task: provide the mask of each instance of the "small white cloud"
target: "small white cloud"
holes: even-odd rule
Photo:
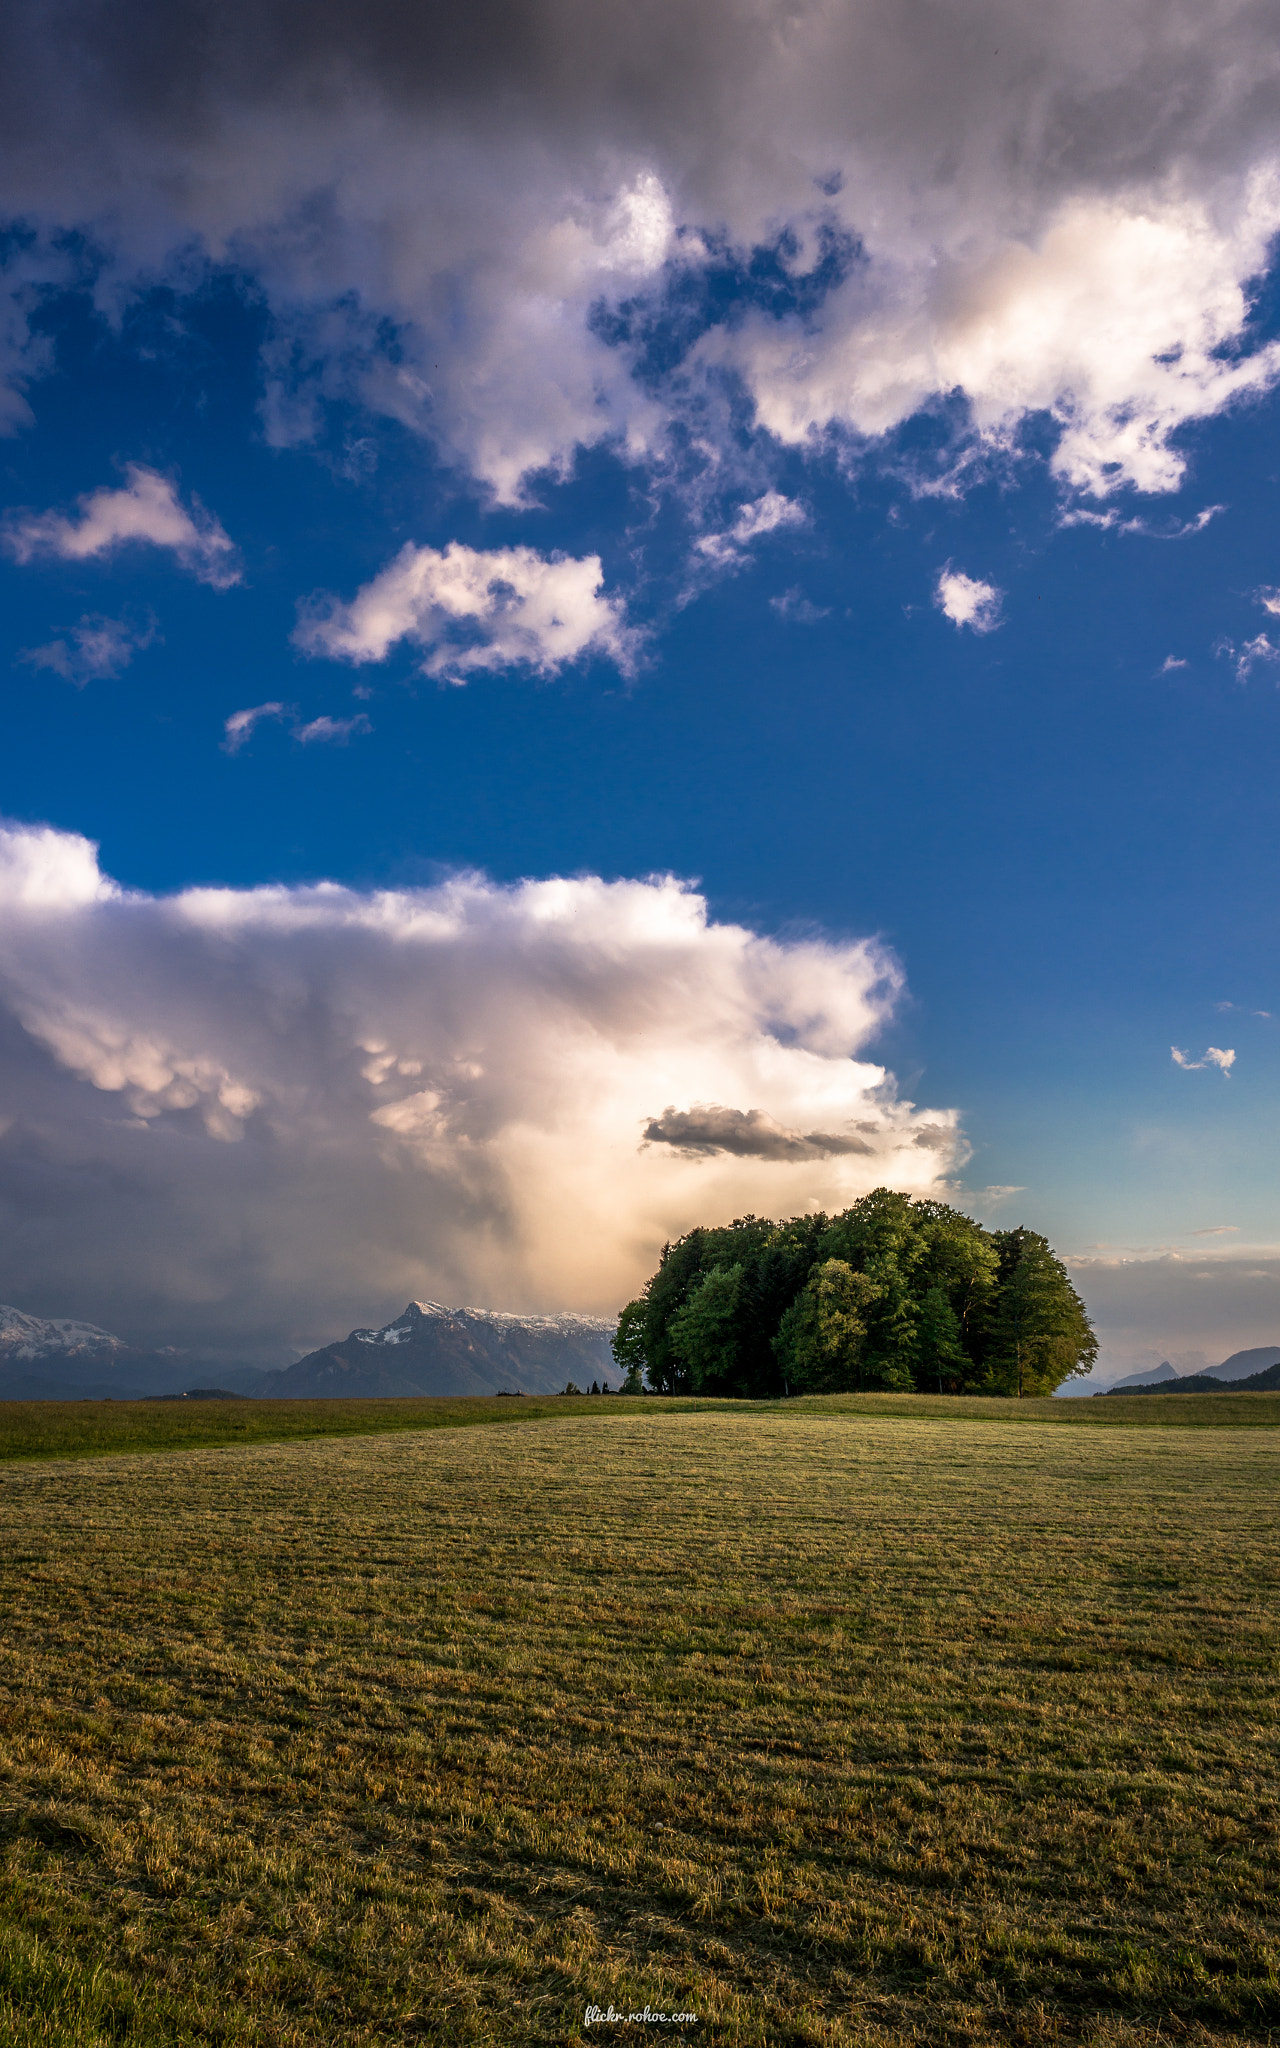
[[[1273,1019],[1273,1013],[1263,1009],[1259,1009],[1238,1005],[1230,1001],[1221,1001],[1214,1004],[1215,1009],[1221,1012],[1234,1012],[1255,1017],[1269,1021]]]
[[[1238,647],[1229,640],[1223,640],[1215,650],[1219,655],[1230,659],[1233,663],[1237,680],[1242,683],[1247,682],[1256,666],[1280,661],[1280,644],[1274,643],[1264,631]]]
[[[1079,506],[1063,511],[1058,523],[1065,527],[1080,525],[1163,541],[1181,540],[1202,532],[1213,519],[1228,508],[1221,503],[1204,508],[1186,521],[1169,520],[1156,524],[1141,516],[1122,517],[1116,508],[1102,512]]]
[[[731,525],[725,531],[701,536],[695,543],[696,551],[719,566],[730,566],[739,561],[752,542],[777,531],[797,528],[807,523],[808,514],[801,504],[771,489],[755,501],[741,505]]]
[[[1175,657],[1169,654],[1165,659],[1158,673],[1162,675],[1168,674],[1178,670],[1185,669],[1188,665],[1188,661],[1184,658]]]
[[[301,744],[330,743],[346,744],[353,735],[367,733],[373,729],[370,721],[365,714],[361,713],[345,719],[337,719],[324,715],[294,729],[294,736]]]
[[[159,638],[157,622],[150,614],[145,625],[138,625],[126,618],[112,618],[97,614],[87,614],[64,636],[46,644],[21,651],[18,658],[32,667],[47,669],[80,687],[91,681],[112,678],[127,668],[135,653],[149,647]]]
[[[1194,1230],[1191,1234],[1198,1237],[1225,1234],[1238,1232],[1240,1226],[1228,1225],[1216,1225]]]
[[[939,575],[935,593],[935,601],[946,617],[959,628],[967,626],[981,635],[999,627],[1002,594],[995,586],[952,569],[949,564]]]
[[[223,747],[229,753],[238,752],[249,740],[257,726],[263,721],[284,719],[290,716],[290,708],[281,702],[273,701],[233,712],[225,721]]]
[[[769,600],[770,607],[784,620],[801,624],[813,624],[830,615],[830,607],[819,607],[812,603],[798,587],[793,587]]]
[[[98,557],[132,541],[170,549],[184,568],[214,588],[225,589],[240,581],[241,573],[235,547],[219,523],[193,495],[189,510],[181,504],[171,480],[136,463],[127,467],[124,489],[101,489],[80,497],[78,519],[55,513],[15,515],[5,534],[5,544],[20,564],[44,557],[75,561]]]
[[[1176,1047],[1170,1048],[1174,1064],[1180,1068],[1190,1071],[1200,1070],[1210,1066],[1217,1067],[1226,1078],[1237,1057],[1234,1049],[1222,1049],[1209,1046],[1200,1059],[1192,1059],[1188,1053]]]
[[[528,546],[482,551],[453,541],[443,551],[409,544],[348,605],[328,596],[303,607],[294,640],[307,652],[359,664],[383,661],[396,643],[404,639],[424,650],[423,673],[459,683],[472,673],[525,667],[544,677],[592,654],[609,657],[625,674],[634,664],[639,636],[627,626],[622,601],[602,595],[603,571],[599,557],[542,556]]]
[[[1271,614],[1280,616],[1280,588],[1274,587],[1262,587],[1256,594],[1258,602]]]

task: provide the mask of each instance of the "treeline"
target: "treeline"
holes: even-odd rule
[[[748,1216],[721,1228],[698,1228],[664,1248],[659,1266],[640,1296],[623,1309],[612,1348],[628,1379],[623,1391],[761,1398],[865,1389],[1044,1396],[1072,1375],[1090,1371],[1098,1348],[1088,1316],[1061,1263],[1044,1237],[1023,1227],[992,1231],[942,1202],[910,1198],[882,1187],[833,1218],[820,1213],[779,1222]]]

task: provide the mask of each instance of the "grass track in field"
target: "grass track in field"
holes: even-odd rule
[[[100,2043],[554,2043],[581,2040],[585,2004],[696,2010],[700,2025],[650,2037],[748,2044],[1263,2042],[1280,2030],[1277,1433],[1254,1427],[992,1427],[965,1414],[933,1420],[917,1400],[904,1415],[851,1402],[694,1414],[629,1403],[554,1404],[561,1426],[432,1431],[7,1468],[0,1488],[0,2041],[91,2048]]]
[[[554,1420],[587,1414],[602,1421],[635,1414],[639,1403],[623,1397],[558,1397],[260,1401],[0,1402],[0,1463],[37,1459],[94,1457],[139,1452]],[[821,1413],[1025,1424],[1035,1422],[1087,1427],[1280,1428],[1280,1393],[1224,1395],[1015,1400],[998,1398],[863,1394],[752,1404],[751,1413],[795,1417]],[[644,1413],[743,1413],[744,1403],[645,1397]]]

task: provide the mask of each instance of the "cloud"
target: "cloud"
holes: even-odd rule
[[[473,673],[525,668],[544,678],[592,655],[608,658],[625,673],[634,665],[639,636],[627,625],[622,601],[602,595],[603,572],[599,557],[544,556],[525,546],[482,551],[452,541],[443,551],[409,544],[348,605],[325,595],[303,607],[295,639],[306,652],[358,664],[384,661],[395,644],[404,639],[423,651],[424,674],[459,683]]]
[[[1266,1020],[1272,1020],[1274,1014],[1270,1011],[1239,1005],[1230,1001],[1219,1001],[1214,1004],[1214,1008],[1220,1012],[1234,1012],[1255,1017]]]
[[[1158,673],[1162,676],[1185,668],[1189,665],[1186,659],[1170,655],[1165,658]]]
[[[797,585],[782,593],[769,599],[770,608],[786,621],[794,623],[808,625],[817,623],[830,615],[830,607],[819,607],[807,598]]]
[[[300,744],[335,743],[345,745],[353,735],[369,733],[373,729],[367,716],[361,713],[345,719],[336,719],[326,714],[295,728],[294,736]]]
[[[979,634],[984,634],[1000,626],[1001,593],[991,584],[972,578],[949,566],[939,574],[935,594],[935,601],[946,617],[959,628],[967,626]]]
[[[773,490],[769,490],[756,500],[742,505],[730,527],[723,532],[701,535],[695,543],[696,550],[715,564],[728,567],[742,560],[747,550],[754,541],[781,530],[794,529],[806,524],[808,516],[802,505]]]
[[[1172,1059],[1175,1065],[1185,1070],[1196,1071],[1211,1066],[1220,1070],[1224,1077],[1228,1077],[1237,1055],[1233,1049],[1221,1049],[1210,1046],[1199,1060],[1194,1060],[1186,1052],[1175,1047],[1171,1048]]]
[[[1104,1384],[1127,1372],[1169,1358],[1180,1372],[1222,1362],[1236,1350],[1280,1342],[1280,1247],[1268,1246],[1205,1246],[1193,1252],[1165,1249],[1068,1257],[1065,1262],[1098,1330],[1102,1351],[1098,1380]]]
[[[650,1119],[643,1130],[646,1144],[665,1144],[691,1156],[711,1156],[719,1152],[737,1157],[767,1160],[810,1161],[853,1154],[872,1155],[877,1148],[857,1131],[838,1134],[789,1132],[765,1111],[745,1111],[709,1104],[680,1112],[670,1105],[659,1118]]]
[[[324,714],[304,723],[300,720],[295,707],[279,701],[270,701],[257,706],[236,711],[225,720],[223,750],[235,754],[249,741],[259,723],[277,721],[289,723],[293,739],[304,745],[327,743],[346,744],[352,736],[373,730],[368,717],[362,713],[341,720]]]
[[[80,497],[78,520],[55,513],[13,515],[4,534],[6,546],[20,564],[47,557],[76,562],[111,553],[124,544],[142,543],[170,550],[185,569],[215,589],[228,589],[242,578],[235,548],[217,520],[193,496],[189,510],[181,504],[171,480],[136,463],[126,469],[127,484],[123,489],[100,489]]]
[[[874,941],[775,940],[711,918],[696,891],[672,878],[610,882],[589,875],[505,885],[463,874],[426,888],[363,893],[334,884],[194,889],[166,898],[123,889],[101,874],[92,845],[62,831],[13,826],[0,832],[0,1125],[0,1293],[49,1300],[148,1341],[212,1342],[271,1359],[394,1312],[414,1295],[509,1308],[615,1310],[651,1270],[663,1242],[699,1221],[844,1205],[880,1181],[924,1194],[965,1157],[955,1111],[915,1108],[866,1051],[904,992],[901,967]],[[654,1114],[663,1101],[739,1107]]]
[[[1266,633],[1260,633],[1239,647],[1229,640],[1222,641],[1215,651],[1220,655],[1232,660],[1237,680],[1243,683],[1248,681],[1255,667],[1280,661],[1280,645],[1272,642]]]
[[[1050,9],[1001,0],[907,12],[891,1],[709,0],[586,10],[565,0],[487,0],[470,14],[371,0],[300,10],[285,0],[227,0],[212,38],[197,0],[173,0],[160,38],[140,0],[106,10],[71,0],[51,47],[42,0],[13,0],[2,25],[0,171],[11,209],[44,248],[71,229],[99,250],[98,300],[115,308],[155,279],[200,280],[199,252],[249,273],[269,309],[263,421],[277,445],[314,436],[329,405],[349,401],[400,420],[511,503],[539,470],[567,471],[577,448],[612,441],[636,461],[661,456],[673,423],[709,435],[726,460],[744,418],[788,446],[861,450],[917,415],[958,406],[967,433],[998,454],[1034,415],[1055,423],[1053,469],[1069,492],[1169,491],[1184,474],[1183,428],[1272,386],[1280,351],[1252,343],[1250,298],[1280,219],[1275,157],[1280,70],[1271,11],[1257,0],[1172,11],[1158,0],[1066,0]],[[14,404],[38,367],[28,350],[32,281],[8,277]],[[727,389],[721,427],[707,424]]]
[[[1198,1237],[1219,1235],[1238,1232],[1239,1226],[1229,1225],[1206,1226],[1193,1231],[1192,1235]]]
[[[64,636],[46,644],[21,651],[18,658],[32,667],[47,669],[82,688],[90,681],[113,678],[124,671],[136,653],[152,645],[159,637],[157,620],[149,614],[145,624],[137,624],[127,617],[113,618],[98,614],[87,614]]]
[[[246,744],[259,724],[265,721],[285,720],[293,715],[292,708],[279,701],[269,701],[254,707],[244,708],[233,713],[225,720],[223,747],[228,753],[236,753]]]

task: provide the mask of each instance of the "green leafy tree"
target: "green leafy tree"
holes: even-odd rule
[[[615,1360],[625,1375],[620,1391],[627,1394],[640,1394],[644,1392],[644,1373],[646,1362],[645,1340],[646,1302],[642,1297],[627,1304],[621,1312],[611,1347]]]
[[[685,1374],[691,1392],[735,1392],[735,1372],[741,1348],[741,1315],[744,1293],[744,1267],[740,1264],[717,1267],[699,1277],[683,1307],[672,1317],[669,1329],[671,1346]]]
[[[843,1261],[830,1258],[814,1268],[803,1288],[783,1315],[774,1346],[788,1392],[807,1393],[847,1391],[859,1386],[862,1353],[867,1334],[866,1312],[879,1297],[876,1285]]]
[[[958,1382],[968,1361],[962,1345],[960,1318],[952,1307],[946,1290],[940,1282],[935,1282],[926,1292],[921,1304],[917,1330],[919,1357],[918,1379],[927,1384],[936,1383],[938,1393],[944,1392],[944,1377],[952,1386]]]
[[[1068,1376],[1088,1374],[1096,1361],[1098,1346],[1089,1318],[1062,1264],[1042,1235],[1021,1227],[993,1234],[1000,1261],[1000,1285],[991,1342],[989,1370],[993,1386],[1015,1396],[1051,1394]]]

